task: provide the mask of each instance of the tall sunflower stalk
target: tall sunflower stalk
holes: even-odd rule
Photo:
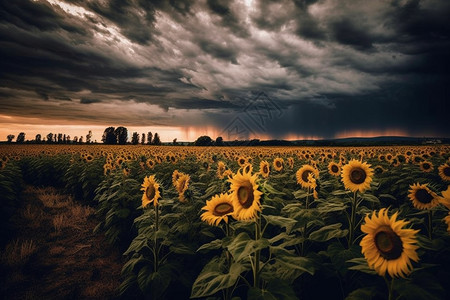
[[[353,192],[353,196],[351,204],[351,213],[349,218],[347,215],[349,222],[348,247],[349,248],[352,246],[354,241],[355,229],[357,225],[356,219],[356,215],[357,209],[360,203],[358,200],[358,191],[362,193],[369,188],[371,183],[373,174],[373,170],[367,162],[363,162],[354,159],[349,161],[349,163],[342,167],[342,171],[341,175],[345,188]]]

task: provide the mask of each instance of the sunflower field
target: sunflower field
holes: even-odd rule
[[[104,234],[108,241],[122,251],[125,259],[118,294],[124,298],[177,299],[449,299],[450,293],[447,282],[450,275],[450,146],[316,147],[209,147],[155,146],[52,145],[0,145],[0,192],[2,204],[2,238],[8,233],[8,219],[19,205],[21,191],[25,184],[63,188],[78,200],[95,208],[100,221],[95,230]]]

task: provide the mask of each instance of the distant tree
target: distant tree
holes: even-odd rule
[[[153,140],[153,144],[156,145],[161,145],[161,143],[160,138],[158,133],[155,133]]]
[[[86,142],[87,144],[91,143],[92,133],[92,132],[90,129],[88,133],[86,136]]]
[[[57,134],[53,134],[54,143],[58,142],[57,141]]]
[[[82,144],[83,142],[83,136],[80,136],[79,140],[78,141],[79,144]]]
[[[145,133],[142,133],[141,142],[142,145],[146,144],[145,143],[146,137]]]
[[[58,138],[58,143],[61,144],[62,144],[63,140],[63,134],[62,133],[58,133],[58,137],[57,140]]]
[[[47,137],[47,143],[52,143],[53,141],[53,133],[48,133],[46,137]]]
[[[115,128],[113,127],[109,127],[105,129],[103,134],[102,137],[102,142],[106,144],[116,144],[117,142],[117,141],[115,133]]]
[[[115,133],[118,144],[123,145],[124,145],[127,143],[128,137],[128,131],[126,127],[120,126],[121,127],[117,127],[114,132]]]
[[[152,132],[148,132],[147,137],[147,144],[152,144],[152,140],[153,136]]]
[[[71,142],[70,137],[70,135],[67,135],[66,138],[66,143],[70,143]]]
[[[139,134],[137,132],[133,132],[132,137],[131,143],[134,145],[137,145],[139,142]]]
[[[16,143],[24,143],[25,139],[25,134],[24,132],[20,132],[18,136],[17,135]]]
[[[76,136],[74,136],[73,141],[73,143],[78,143],[78,137]]]
[[[224,146],[223,138],[220,136],[216,138],[215,143],[216,146]]]
[[[9,143],[13,142],[12,141],[15,137],[15,135],[11,134],[10,133],[7,137],[7,142]]]
[[[195,146],[208,146],[212,145],[213,141],[210,136],[201,136],[194,142]]]
[[[177,138],[176,138],[174,139],[173,140],[173,145],[177,145]]]
[[[41,142],[42,137],[41,134],[36,134],[35,138],[35,142],[37,143],[41,143]]]

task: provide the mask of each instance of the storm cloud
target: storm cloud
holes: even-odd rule
[[[377,1],[349,0],[253,0],[239,1],[205,0],[199,1],[177,0],[166,1],[122,0],[93,1],[18,0],[0,2],[0,115],[58,120],[97,124],[116,123],[139,126],[216,127],[219,132],[239,115],[256,134],[274,138],[297,136],[335,137],[341,133],[359,130],[387,132],[394,128],[412,135],[450,136],[449,100],[450,72],[450,2],[445,0],[407,0]],[[268,106],[268,110],[280,110],[279,117],[267,118],[262,126],[250,117],[248,109],[262,91],[275,106]]]

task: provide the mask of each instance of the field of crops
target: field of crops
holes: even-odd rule
[[[109,242],[122,251],[126,261],[122,270],[122,281],[117,293],[125,298],[176,299],[198,298],[225,299],[449,299],[448,280],[450,276],[450,146],[333,147],[309,148],[279,147],[209,147],[66,145],[0,145],[0,192],[2,204],[1,232],[2,246],[8,237],[8,221],[20,204],[20,194],[25,184],[63,188],[77,200],[95,207],[101,222],[95,230],[104,233]]]

